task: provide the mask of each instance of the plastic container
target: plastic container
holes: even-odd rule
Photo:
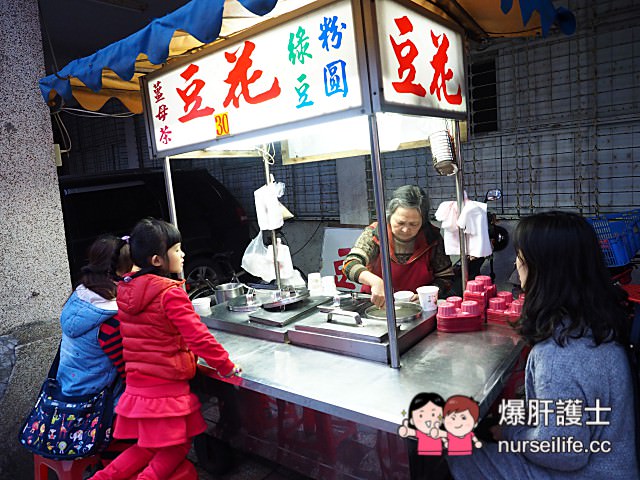
[[[400,291],[396,292],[393,294],[395,302],[396,301],[409,302],[415,293],[411,291],[403,290],[405,291]]]
[[[486,312],[487,323],[510,326],[510,324],[515,322],[521,317],[524,301],[524,294],[521,294],[519,298],[512,301],[508,304],[505,302],[512,296],[510,292],[498,292],[498,297],[489,300],[489,307]]]
[[[492,298],[496,296],[497,292],[497,286],[493,284],[490,276],[483,275],[479,275],[475,277],[475,281],[480,282],[484,287],[488,298]]]
[[[473,301],[464,301],[461,303],[460,314],[465,314],[471,316],[479,316],[482,312],[480,306],[477,302]]]
[[[499,298],[503,298],[505,301],[506,306],[507,306],[512,302],[514,298],[512,293],[508,291],[498,291],[496,296]]]
[[[509,321],[513,322],[517,321],[520,317],[522,313],[523,305],[523,300],[517,299],[512,302],[509,307],[505,312]]]
[[[461,308],[461,304],[463,300],[461,297],[455,296],[451,296],[446,299],[446,301],[454,305],[457,309]]]
[[[455,318],[457,314],[457,310],[454,304],[447,302],[443,302],[438,305],[438,311],[437,316],[440,316],[448,318]]]
[[[192,300],[193,306],[196,313],[201,316],[207,316],[211,314],[211,297],[203,297]]]
[[[423,311],[432,311],[437,309],[438,296],[439,292],[439,287],[435,286],[421,286],[416,289],[418,295],[419,301]]]
[[[467,286],[465,292],[464,290],[463,299],[466,301],[472,300],[477,302],[481,307],[483,315],[487,307],[488,301],[488,295],[483,284],[478,281],[473,280],[467,282]]]
[[[437,322],[437,330],[452,333],[475,331],[482,329],[483,318],[481,306],[476,301],[461,301],[461,309],[457,309],[453,303],[447,301],[442,303],[438,307],[438,312],[436,316]]]
[[[321,278],[322,294],[326,296],[332,296],[338,294],[337,288],[336,287],[335,280],[334,276],[323,276]]]
[[[489,306],[486,312],[487,323],[503,325],[507,323],[508,318],[505,312],[507,308],[506,298],[497,296],[489,300]]]
[[[319,296],[323,295],[323,287],[321,274],[317,272],[312,272],[314,273],[309,273],[308,278],[308,288],[310,296]]]

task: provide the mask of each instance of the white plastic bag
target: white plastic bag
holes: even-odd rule
[[[282,245],[280,237],[277,240],[277,252],[280,276],[281,280],[287,280],[294,276],[294,270],[289,247],[286,245]],[[271,260],[271,264],[273,267],[273,248],[271,244],[267,248]],[[273,277],[275,279],[275,271],[272,267]]]
[[[275,273],[273,269],[273,261],[269,257],[267,248],[264,244],[262,238],[262,233],[260,230],[257,235],[250,243],[247,247],[243,256],[241,265],[243,269],[252,275],[268,281],[266,277],[270,276],[275,279]]]
[[[257,219],[260,230],[274,230],[280,228],[284,223],[282,207],[278,199],[282,194],[284,184],[272,183],[268,185],[264,185],[255,191],[254,195]]]
[[[262,235],[260,231],[257,236],[251,241],[244,253],[241,265],[243,269],[252,275],[261,278],[265,281],[269,282],[275,279],[275,272],[273,260],[273,253],[272,246],[264,246]],[[281,279],[287,279],[293,276],[294,272],[289,247],[281,244],[281,240],[277,238],[278,246],[278,261]]]

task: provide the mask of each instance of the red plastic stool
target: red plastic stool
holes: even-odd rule
[[[88,467],[97,465],[100,461],[100,457],[96,455],[88,457],[80,458],[73,460],[62,460],[50,459],[34,454],[34,480],[48,480],[50,470],[54,471],[59,480],[82,480],[83,474]]]
[[[136,443],[135,441],[131,440],[113,440],[110,444],[105,450],[100,453],[100,459],[104,468],[110,463],[121,453]]]

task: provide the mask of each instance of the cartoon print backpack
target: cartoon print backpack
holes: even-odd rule
[[[111,439],[111,431],[114,414],[114,400],[123,386],[119,378],[100,392],[90,395],[72,397],[63,395],[61,388],[56,379],[60,350],[59,350],[39,394],[37,402],[27,417],[19,435],[19,441],[27,449],[46,458],[71,459],[93,455],[107,447]]]

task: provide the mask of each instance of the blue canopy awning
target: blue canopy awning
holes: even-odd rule
[[[131,112],[140,113],[142,109],[138,80],[134,75],[141,75],[157,68],[170,57],[170,43],[179,32],[185,32],[199,42],[198,47],[215,41],[221,32],[225,0],[193,0],[186,5],[163,17],[155,19],[143,29],[88,56],[72,61],[59,71],[40,80],[40,88],[45,102],[49,102],[57,93],[68,103],[74,98],[86,108],[92,110],[99,110],[110,97],[118,97]],[[465,29],[470,37],[476,40],[497,37],[546,35],[555,23],[564,34],[572,34],[576,28],[575,18],[571,12],[561,7],[556,9],[551,0],[438,0],[423,5],[426,9],[458,23]],[[274,9],[279,0],[236,0],[252,13],[259,16],[266,15]],[[307,0],[280,0],[281,4],[291,4],[295,8],[311,3]],[[145,54],[148,60],[144,60],[146,67],[141,67],[140,54]],[[189,52],[189,48],[177,54]]]
[[[128,81],[134,77],[136,60],[139,54],[145,54],[151,63],[157,65],[164,63],[169,55],[169,45],[177,29],[188,33],[203,44],[210,43],[217,39],[221,29],[223,16],[224,0],[193,0],[184,6],[165,16],[154,20],[144,28],[133,34],[100,50],[89,56],[72,61],[58,72],[43,78],[39,82],[41,92],[45,101],[49,101],[51,92],[54,91],[67,101],[71,101],[73,97],[70,79],[74,77],[96,93],[103,88],[103,69],[108,68],[123,80]],[[274,8],[278,0],[238,0],[248,11],[261,16],[267,14]]]

